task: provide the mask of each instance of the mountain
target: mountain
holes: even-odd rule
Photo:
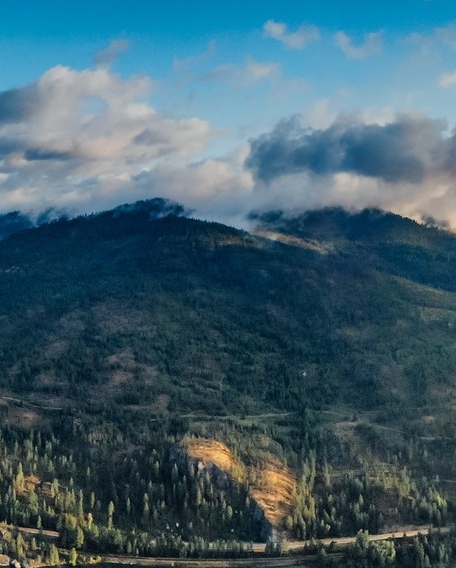
[[[252,216],[253,232],[188,218],[182,207],[159,198],[76,219],[65,218],[9,234],[0,243],[0,375],[1,447],[5,457],[0,484],[0,516],[10,523],[59,530],[61,547],[142,554],[207,554],[207,540],[251,541],[282,532],[290,538],[335,537],[366,529],[371,532],[412,523],[444,525],[451,518],[456,470],[452,457],[456,449],[453,424],[456,393],[456,236],[377,209],[352,214],[338,209],[309,212],[291,219],[280,212]],[[223,545],[230,554],[240,550],[238,544]]]
[[[8,236],[20,231],[31,228],[34,226],[32,222],[29,217],[23,214],[18,211],[16,211],[0,215],[0,239],[4,239]]]
[[[365,210],[355,214],[350,214],[338,208],[316,211],[312,211],[295,218],[289,219],[280,212],[271,213],[261,216],[256,216],[259,227],[274,229],[283,234],[308,239],[313,239],[328,246],[336,246],[346,254],[360,257],[374,269],[404,277],[410,280],[452,291],[455,290],[454,270],[456,255],[456,243],[453,233],[439,229],[434,226],[429,227],[407,218],[378,210]]]
[[[246,408],[296,410],[306,405],[343,403],[373,409],[412,403],[437,403],[454,365],[453,342],[456,239],[450,234],[421,226],[412,221],[374,211],[351,215],[339,210],[312,213],[290,221],[261,222],[257,235],[168,213],[158,214],[157,203],[144,203],[74,220],[61,220],[11,237],[0,246],[4,327],[2,372],[7,386],[31,389],[33,394],[50,393],[62,402],[94,395],[85,386],[94,382],[104,401],[122,399],[153,399],[158,392],[170,396],[170,403],[179,411],[193,410],[193,405],[223,414],[238,407],[240,394]],[[113,359],[125,358],[128,350],[123,386],[113,385]],[[129,378],[139,375],[145,379],[132,386]]]

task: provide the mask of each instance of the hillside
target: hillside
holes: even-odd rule
[[[451,236],[390,215],[345,216],[344,226],[333,211],[303,230],[289,222],[284,232],[321,244],[323,250],[254,236],[223,226],[174,216],[151,220],[149,206],[131,211],[119,210],[85,218],[52,223],[11,237],[0,245],[3,361],[1,370],[5,386],[53,398],[57,405],[95,395],[89,385],[96,385],[101,400],[132,404],[160,399],[161,409],[223,413],[239,408],[239,393],[246,411],[267,408],[296,410],[304,406],[341,403],[374,409],[389,405],[434,403],[452,396],[454,298],[453,294],[456,240]]]
[[[145,554],[207,555],[207,541],[231,541],[218,547],[227,554],[239,552],[239,541],[257,540],[278,531],[292,538],[339,536],[421,523],[445,524],[452,514],[453,484],[456,480],[453,412],[456,401],[456,236],[379,210],[350,214],[338,209],[307,213],[291,220],[279,212],[255,217],[257,229],[251,233],[186,217],[182,207],[162,200],[152,200],[94,215],[60,220],[33,228],[19,226],[0,242],[0,399],[2,468],[0,516],[10,523],[60,531],[60,545],[69,548]],[[221,487],[218,472],[223,471],[227,482]],[[25,484],[23,473],[35,482]]]

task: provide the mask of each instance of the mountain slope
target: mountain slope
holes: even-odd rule
[[[455,481],[453,419],[456,390],[456,299],[451,278],[456,237],[377,210],[352,215],[339,210],[313,212],[292,220],[276,214],[258,219],[259,234],[187,218],[180,207],[158,199],[71,220],[64,219],[13,234],[0,242],[0,419],[0,445],[9,457],[0,486],[0,515],[14,524],[37,522],[37,511],[48,529],[62,528],[63,545],[73,540],[65,531],[82,529],[87,546],[118,551],[124,548],[197,554],[182,544],[196,537],[254,539],[265,533],[264,521],[295,538],[334,536],[413,522],[446,523],[452,484],[435,479]],[[17,509],[7,508],[19,467],[38,478],[35,494],[54,512],[33,508],[27,492],[19,493]],[[183,466],[177,456],[190,436],[195,441],[193,458],[216,467]],[[153,544],[138,544],[134,530],[157,536]],[[231,481],[222,488],[213,470],[225,470]],[[88,510],[100,528],[96,535],[87,523]],[[172,520],[176,528],[171,545],[166,532]],[[49,491],[55,477],[65,489]],[[79,499],[71,497],[72,486],[83,493]],[[220,462],[220,448],[230,467]],[[278,479],[283,489],[273,490]],[[83,505],[85,516],[76,511]]]
[[[238,395],[243,395],[243,405],[293,410],[310,405],[342,403],[374,409],[389,404],[436,402],[453,391],[455,298],[451,291],[452,251],[456,249],[455,238],[445,233],[440,247],[435,231],[413,224],[410,241],[402,239],[402,255],[391,258],[401,239],[389,235],[400,229],[372,232],[368,225],[376,222],[377,213],[363,221],[370,233],[355,239],[351,228],[338,233],[333,229],[293,230],[295,235],[332,247],[330,252],[271,241],[223,226],[174,216],[152,219],[148,208],[127,211],[118,210],[91,217],[60,221],[12,236],[0,244],[1,296],[3,331],[0,347],[4,354],[1,368],[4,386],[66,398],[93,396],[90,385],[95,385],[103,400],[150,403],[162,394],[175,409],[226,412],[238,406]],[[411,222],[392,217],[404,234]],[[445,275],[449,281],[446,289],[440,286]],[[360,224],[358,216],[350,221]]]

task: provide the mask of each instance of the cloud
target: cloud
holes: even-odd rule
[[[428,174],[449,172],[449,160],[456,137],[444,138],[442,134],[446,126],[443,122],[416,115],[398,115],[394,122],[383,124],[366,124],[353,117],[340,117],[326,129],[316,130],[303,127],[297,117],[280,121],[273,131],[251,141],[251,151],[246,163],[247,167],[252,170],[256,178],[264,182],[269,182],[283,175],[305,172],[314,176],[325,176],[341,173],[352,173],[369,178],[381,179],[385,182],[397,184],[402,182],[416,184],[421,183]]]
[[[252,172],[254,180],[253,201],[259,210],[281,209],[294,214],[298,211],[331,206],[341,206],[351,209],[378,207],[420,220],[429,216],[448,223],[452,228],[456,229],[456,129],[448,136],[445,121],[434,120],[418,114],[401,114],[386,123],[366,123],[358,116],[339,116],[329,127],[314,129],[304,126],[298,117],[280,121],[272,131],[250,141],[250,152],[246,160],[246,167]]]
[[[445,44],[452,49],[456,50],[456,24],[452,23],[448,25],[440,28],[436,28],[434,31],[436,38]]]
[[[283,44],[286,48],[299,50],[303,49],[311,43],[320,39],[320,33],[318,28],[312,25],[306,26],[302,25],[293,32],[289,32],[285,23],[277,22],[273,20],[268,20],[263,27],[263,37],[275,39]]]
[[[259,62],[248,56],[242,65],[234,64],[226,64],[216,67],[201,77],[204,80],[226,81],[237,87],[242,87],[256,83],[261,80],[274,78],[279,76],[280,72],[280,66],[274,62]]]
[[[44,150],[40,148],[29,148],[25,150],[24,155],[25,160],[29,161],[50,160],[59,160],[66,161],[71,159],[72,155],[70,152],[48,151]]]
[[[9,123],[16,123],[26,119],[33,114],[35,108],[38,95],[36,83],[19,89],[11,89],[6,91],[0,92],[0,126]]]
[[[455,72],[443,74],[440,78],[439,83],[440,86],[445,88],[451,86],[456,85],[456,70]]]
[[[119,39],[115,40],[112,40],[108,46],[104,49],[98,52],[95,56],[94,61],[94,65],[97,67],[110,67],[117,59],[119,55],[129,49],[129,44],[128,40],[124,39]]]
[[[76,70],[62,66],[52,68],[32,83],[23,87],[0,92],[0,194],[2,211],[13,208],[40,209],[50,206],[74,208],[78,212],[117,203],[119,199],[130,200],[148,196],[143,193],[139,195],[135,177],[143,170],[153,170],[161,160],[181,165],[189,162],[205,148],[214,135],[208,122],[196,117],[179,118],[157,112],[148,102],[155,83],[148,77],[141,75],[122,78],[103,65],[83,70]],[[107,63],[109,52],[101,58]]]
[[[256,205],[252,194],[253,180],[251,172],[244,168],[244,162],[249,150],[247,146],[242,146],[222,158],[207,158],[198,162],[174,164],[163,161],[153,170],[142,172],[134,179],[138,187],[150,191],[150,188],[159,188],[166,191],[166,196],[172,199],[183,203],[197,215],[205,219],[222,221],[231,225],[242,226],[246,224],[246,215]]]
[[[217,44],[215,40],[211,40],[204,51],[196,55],[189,56],[185,58],[174,58],[172,68],[174,72],[193,75],[193,69],[197,68],[211,60],[216,54],[217,50]]]
[[[383,33],[382,31],[371,33],[365,35],[363,44],[359,46],[355,46],[351,37],[341,30],[335,34],[336,44],[349,59],[363,60],[381,51],[382,47],[382,39]]]
[[[405,43],[418,46],[422,52],[426,52],[428,53],[436,50],[441,53],[441,47],[444,46],[453,50],[456,50],[456,23],[454,22],[445,26],[433,28],[430,32],[426,33],[420,32],[415,32],[410,34],[404,38]]]
[[[330,100],[322,100],[310,111],[308,125],[297,117],[279,122],[275,128],[228,155],[208,158],[208,146],[216,135],[208,121],[192,115],[181,117],[158,111],[151,103],[156,83],[147,75],[137,75],[124,78],[114,73],[109,64],[117,48],[108,51],[92,68],[77,70],[63,66],[54,67],[28,85],[0,92],[0,211],[19,209],[40,212],[50,207],[72,214],[97,210],[158,195],[180,201],[198,216],[243,225],[243,217],[252,209],[291,208],[301,210],[330,205],[352,207],[377,206],[415,217],[424,214],[449,221],[456,228],[451,212],[456,210],[456,134],[446,135],[446,123],[414,114],[394,115],[387,113],[380,117],[371,111],[348,116],[338,116],[331,112]],[[279,96],[278,87],[292,89],[297,98],[309,86],[304,82],[283,81],[278,63],[258,60],[249,57],[237,64],[219,66],[204,75],[204,69],[196,69],[191,77],[205,90],[213,90],[210,80],[226,82],[237,89],[268,81],[268,97]],[[191,65],[183,61],[175,72],[191,70]],[[227,144],[221,139],[218,146],[222,155]],[[452,74],[448,74],[447,84],[453,83]],[[227,98],[233,106],[232,91]]]

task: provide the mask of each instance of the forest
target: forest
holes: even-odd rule
[[[291,220],[279,212],[253,217],[251,232],[186,217],[181,207],[157,198],[98,214],[43,223],[33,228],[19,213],[0,220],[4,238],[0,242],[0,508],[1,552],[26,564],[84,563],[103,555],[179,557],[183,558],[254,557],[254,544],[263,542],[267,554],[284,554],[287,541],[309,541],[318,566],[451,566],[456,557],[453,533],[371,544],[365,536],[411,526],[449,529],[453,523],[456,474],[455,400],[456,238],[451,233],[372,209],[353,215],[337,209],[308,213]],[[342,557],[317,543],[342,536],[357,537]]]

